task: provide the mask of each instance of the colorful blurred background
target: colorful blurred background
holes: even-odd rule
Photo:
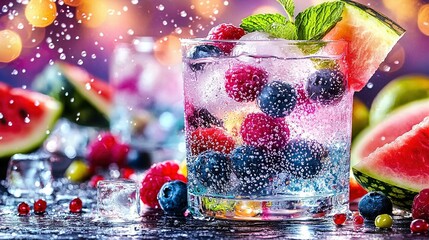
[[[274,0],[260,0],[256,1],[240,0],[183,0],[179,1],[169,0],[58,0],[54,3],[49,0],[1,0],[0,8],[0,81],[9,83],[13,86],[30,86],[34,78],[46,66],[60,60],[83,67],[93,74],[108,82],[109,76],[109,66],[114,45],[120,42],[126,42],[137,36],[152,36],[156,38],[156,59],[164,65],[180,63],[179,38],[204,37],[212,26],[224,22],[228,22],[239,25],[241,18],[253,13],[282,12],[281,6]],[[429,75],[429,0],[357,0],[361,3],[367,5],[388,16],[407,30],[406,34],[395,47],[368,84],[357,96],[369,105],[376,94],[385,84],[399,76],[410,74],[422,74]],[[318,0],[297,1],[296,13],[311,5],[322,2]],[[6,49],[5,44],[12,44]]]

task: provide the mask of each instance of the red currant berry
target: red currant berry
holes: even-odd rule
[[[427,222],[423,219],[416,219],[412,221],[410,225],[410,230],[411,228],[412,233],[424,233],[428,231],[429,229],[429,223]]]
[[[364,223],[364,219],[361,215],[357,215],[353,217],[353,220],[354,224],[360,225]]]
[[[33,209],[36,214],[41,214],[45,213],[47,206],[47,202],[42,199],[37,200],[34,204]]]
[[[82,210],[82,202],[80,198],[76,198],[72,200],[69,205],[70,212],[75,213],[80,213]]]
[[[102,175],[94,175],[90,180],[88,184],[89,184],[90,187],[95,188],[97,187],[98,182],[105,179]]]
[[[345,223],[347,219],[347,215],[344,213],[338,213],[340,214],[336,214],[333,216],[333,220],[336,225],[341,225]]]
[[[18,206],[18,214],[21,216],[28,215],[30,211],[30,207],[27,203],[23,202],[21,202]]]

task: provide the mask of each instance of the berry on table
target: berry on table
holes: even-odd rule
[[[200,181],[202,185],[216,192],[223,192],[227,187],[230,181],[231,171],[231,162],[228,158],[227,155],[219,152],[209,150],[202,153],[198,155],[193,166],[193,171],[196,175],[196,179]]]
[[[355,215],[353,218],[353,223],[357,225],[360,225],[364,223],[364,218],[360,215]]]
[[[83,204],[80,198],[76,198],[72,200],[71,201],[69,205],[69,209],[71,213],[79,213],[83,210],[82,209]]]
[[[105,179],[102,175],[95,175],[93,176],[92,176],[88,183],[90,187],[95,188],[97,187],[98,182]]]
[[[244,120],[240,129],[240,133],[244,142],[249,145],[257,147],[264,147],[270,149],[277,149],[282,148],[286,144],[289,139],[289,129],[284,119],[278,118],[273,118],[265,114],[261,113],[252,113],[248,114]]]
[[[347,218],[347,215],[344,213],[338,213],[333,216],[333,220],[336,225],[342,225],[346,222]]]
[[[297,94],[294,88],[290,84],[278,81],[275,81],[264,86],[259,95],[257,99],[257,103],[262,112],[270,116],[275,118],[288,116],[292,112],[295,107],[297,103]]]
[[[223,55],[223,53],[221,49],[215,46],[211,45],[200,45],[192,47],[189,51],[188,50],[187,57],[194,60],[197,59],[214,57],[218,57],[222,55]],[[200,62],[196,63],[190,63],[189,66],[193,71],[198,71],[203,69],[206,64],[205,62]]]
[[[429,224],[426,220],[422,219],[415,219],[411,222],[410,226],[410,230],[413,232],[411,233],[426,233],[429,229]]]
[[[158,194],[157,198],[161,208],[166,214],[173,215],[183,215],[187,208],[187,184],[178,180],[168,182],[163,185]]]
[[[41,214],[45,213],[47,206],[47,202],[45,200],[41,199],[40,199],[36,201],[33,206],[33,209],[36,214]]]
[[[179,180],[187,183],[187,179],[182,175],[178,173],[179,165],[173,161],[166,161],[152,165],[150,169],[146,172],[145,176],[142,181],[142,185],[140,191],[140,198],[142,202],[152,208],[160,208],[157,198],[158,193],[164,183],[174,180]]]
[[[393,218],[388,214],[380,214],[382,215],[378,215],[375,219],[375,226],[379,228],[391,228],[393,224]]]
[[[223,23],[221,24],[216,26],[212,28],[208,34],[207,39],[212,40],[237,40],[241,38],[241,37],[245,35],[245,31],[241,28],[233,25],[231,24]],[[225,52],[229,54],[232,50],[234,46],[234,43],[213,43]]]
[[[110,164],[115,164],[119,167],[125,167],[127,164],[127,157],[129,150],[128,144],[121,143],[115,136],[110,133],[103,133],[89,143],[87,150],[87,159],[92,170],[98,168],[107,169]]]
[[[225,89],[229,97],[233,99],[238,102],[249,102],[253,101],[257,98],[265,84],[268,82],[268,73],[263,69],[252,65],[240,63],[235,65],[228,69],[225,73]]]
[[[322,170],[323,164],[326,160],[328,156],[328,152],[323,145],[313,140],[295,139],[288,142],[284,150],[285,163],[285,167],[288,172],[294,176],[299,178],[308,179],[312,178],[318,174]]]
[[[194,131],[190,134],[190,138],[189,142],[191,154],[195,156],[203,152],[208,150],[212,150],[228,154],[234,149],[235,143],[234,139],[226,133],[223,129],[215,127],[210,128],[199,128]]]
[[[429,189],[422,189],[414,198],[412,206],[412,215],[413,219],[424,219],[428,221],[429,221]]]
[[[345,78],[344,74],[337,70],[323,69],[314,73],[309,77],[306,90],[309,98],[324,105],[333,104],[341,100],[344,94],[346,89],[346,85]]]
[[[27,203],[23,202],[21,202],[18,206],[17,210],[19,215],[19,216],[23,216],[28,215],[30,211],[30,207]]]
[[[374,192],[370,192],[363,196],[361,199],[358,204],[358,208],[360,215],[361,215],[367,220],[374,220],[378,215],[387,214],[392,214],[392,210],[393,208],[391,200],[385,195],[381,192],[375,191]]]

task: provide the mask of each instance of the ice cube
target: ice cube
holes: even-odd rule
[[[99,219],[104,219],[109,221],[118,222],[136,220],[140,217],[140,201],[139,192],[137,184],[133,181],[127,180],[103,180],[98,182],[97,187],[97,211]]]
[[[7,189],[9,193],[16,197],[28,196],[31,197],[36,197],[40,195],[50,195],[53,193],[51,163],[49,155],[36,153],[34,154],[16,154],[12,156],[8,165],[6,181],[7,181]]]

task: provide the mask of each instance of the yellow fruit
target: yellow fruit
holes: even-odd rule
[[[180,164],[179,167],[178,173],[182,174],[183,176],[187,177],[187,162],[185,158]]]
[[[410,102],[417,100],[423,99],[429,97],[429,76],[419,75],[406,75],[395,79],[385,86],[377,95],[372,104],[370,111],[370,118],[369,116],[370,125],[374,125],[378,123],[386,117],[390,113],[397,108]]]
[[[240,128],[247,114],[243,111],[237,111],[233,112],[227,113],[223,120],[224,126],[224,127],[229,134],[229,135],[233,137],[237,144],[240,144],[242,141],[240,134]]]
[[[257,201],[239,201],[235,206],[235,214],[240,217],[253,217],[259,214],[261,214],[262,210],[262,207],[261,202]]]
[[[375,220],[375,226],[379,228],[388,228],[392,227],[393,223],[393,218],[388,214],[380,214],[382,215],[378,215]]]
[[[65,177],[69,180],[73,182],[81,182],[85,180],[89,177],[90,173],[89,167],[88,166],[84,161],[80,160],[74,160],[67,169],[65,173]]]
[[[354,139],[363,129],[367,127],[369,119],[369,111],[365,104],[362,101],[355,97],[353,103],[352,124],[352,139]]]

